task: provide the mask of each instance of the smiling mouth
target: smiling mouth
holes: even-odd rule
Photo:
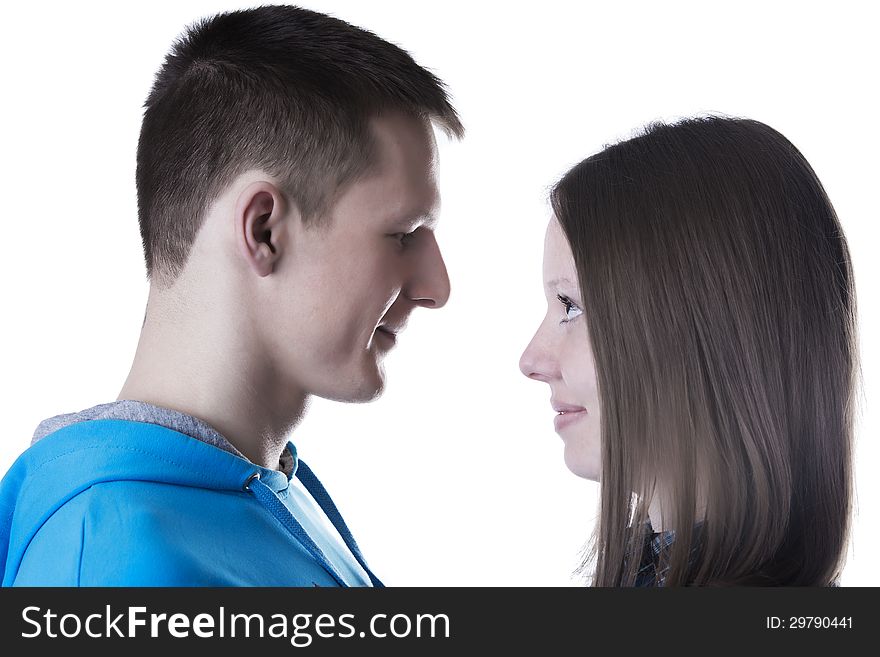
[[[381,327],[377,327],[375,334],[380,341],[380,345],[385,342],[384,348],[390,348],[396,345],[397,337],[396,333]]]
[[[586,409],[581,409],[573,410],[558,411],[554,418],[554,426],[557,432],[561,431],[565,428],[577,422],[582,418],[586,417],[587,413]]]

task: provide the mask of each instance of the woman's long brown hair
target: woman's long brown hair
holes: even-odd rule
[[[601,404],[602,460],[599,520],[582,567],[594,566],[593,586],[623,586],[634,584],[651,498],[660,500],[664,529],[675,529],[673,548],[664,556],[665,585],[828,585],[841,575],[851,517],[853,418],[858,366],[854,283],[848,248],[838,219],[821,183],[802,154],[781,133],[755,120],[703,116],[670,124],[650,124],[640,135],[608,147],[573,167],[552,190],[551,203],[572,248],[583,297],[586,324],[596,366]]]

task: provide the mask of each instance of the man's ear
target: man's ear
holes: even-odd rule
[[[234,219],[237,241],[241,253],[247,263],[257,275],[262,277],[270,274],[288,246],[287,241],[290,235],[287,213],[295,209],[287,203],[284,196],[277,186],[267,181],[258,181],[250,184],[241,192],[236,202]]]

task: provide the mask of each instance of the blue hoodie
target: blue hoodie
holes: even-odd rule
[[[15,462],[0,484],[0,563],[3,586],[334,586],[382,584],[370,571],[332,500],[306,464],[297,458],[294,446],[288,443],[286,473],[257,466],[241,456],[217,433],[213,437],[222,444],[146,421],[123,419],[90,419],[86,421],[63,421],[60,428],[39,439]],[[297,493],[291,479],[296,476],[338,532],[335,542],[302,504],[305,493]],[[101,407],[124,408],[126,404],[179,418],[174,422],[199,421],[187,415],[125,400]]]

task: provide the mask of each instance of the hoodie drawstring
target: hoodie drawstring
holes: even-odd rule
[[[353,555],[369,577],[374,587],[384,587],[383,583],[376,577],[367,564],[355,540],[334,503],[320,481],[304,461],[299,460],[296,475],[324,512],[338,532]]]
[[[244,489],[252,492],[255,496],[292,536],[298,540],[323,568],[343,587],[348,586],[329,561],[323,552],[278,497],[272,489],[260,480],[258,471],[245,482]],[[367,565],[356,542],[326,490],[311,470],[303,461],[299,460],[297,469],[295,474],[331,522],[352,554],[367,574],[374,587],[383,587],[382,582],[375,576]]]

